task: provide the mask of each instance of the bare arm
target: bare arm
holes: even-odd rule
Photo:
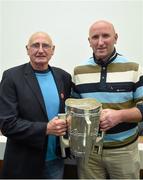
[[[106,131],[120,123],[125,122],[137,122],[141,121],[142,117],[142,115],[139,109],[135,107],[133,108],[120,110],[106,109],[102,110],[100,117],[100,125],[101,131]]]

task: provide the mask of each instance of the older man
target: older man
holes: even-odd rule
[[[7,141],[2,172],[2,178],[14,178],[12,179],[20,178],[35,178],[58,179],[62,178],[64,163],[60,156],[59,136],[64,135],[67,129],[65,121],[57,118],[58,113],[64,112],[64,100],[70,96],[71,86],[71,76],[63,70],[49,65],[49,61],[54,53],[55,46],[54,46],[50,36],[44,32],[35,32],[30,38],[26,48],[31,62],[9,69],[4,72],[0,86],[0,128],[3,135],[7,137]]]

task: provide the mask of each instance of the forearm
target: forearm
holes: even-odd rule
[[[121,115],[121,122],[138,122],[142,120],[142,115],[139,109],[135,107],[133,108],[127,109],[119,110]]]
[[[119,123],[128,122],[126,123],[138,122],[142,120],[142,114],[140,110],[138,108],[134,107],[134,108],[119,110],[107,109],[103,109],[100,116],[100,127],[102,131],[106,131],[111,128],[119,124]]]

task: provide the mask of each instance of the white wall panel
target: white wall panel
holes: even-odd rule
[[[56,46],[55,54],[51,61],[51,65],[59,66],[68,71],[72,74],[73,68],[75,65],[79,64],[93,54],[89,46],[87,38],[88,38],[88,30],[90,25],[96,20],[103,19],[110,21],[114,24],[119,36],[117,46],[116,46],[118,51],[128,57],[133,61],[143,64],[143,0],[112,0],[114,1],[104,0],[85,1],[75,0],[71,1],[67,0],[63,1],[47,0],[35,0],[31,1],[23,0],[0,0],[1,10],[1,32],[0,36],[1,40],[1,51],[0,78],[1,80],[1,75],[4,70],[13,66],[21,64],[29,61],[25,48],[28,39],[31,34],[36,31],[47,31],[52,37]]]

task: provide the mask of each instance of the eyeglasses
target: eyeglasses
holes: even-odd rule
[[[46,43],[41,43],[43,44],[37,43],[33,43],[35,44],[31,44],[30,47],[36,50],[37,50],[41,47],[39,46],[42,46],[42,49],[46,50],[52,47],[52,46]]]

